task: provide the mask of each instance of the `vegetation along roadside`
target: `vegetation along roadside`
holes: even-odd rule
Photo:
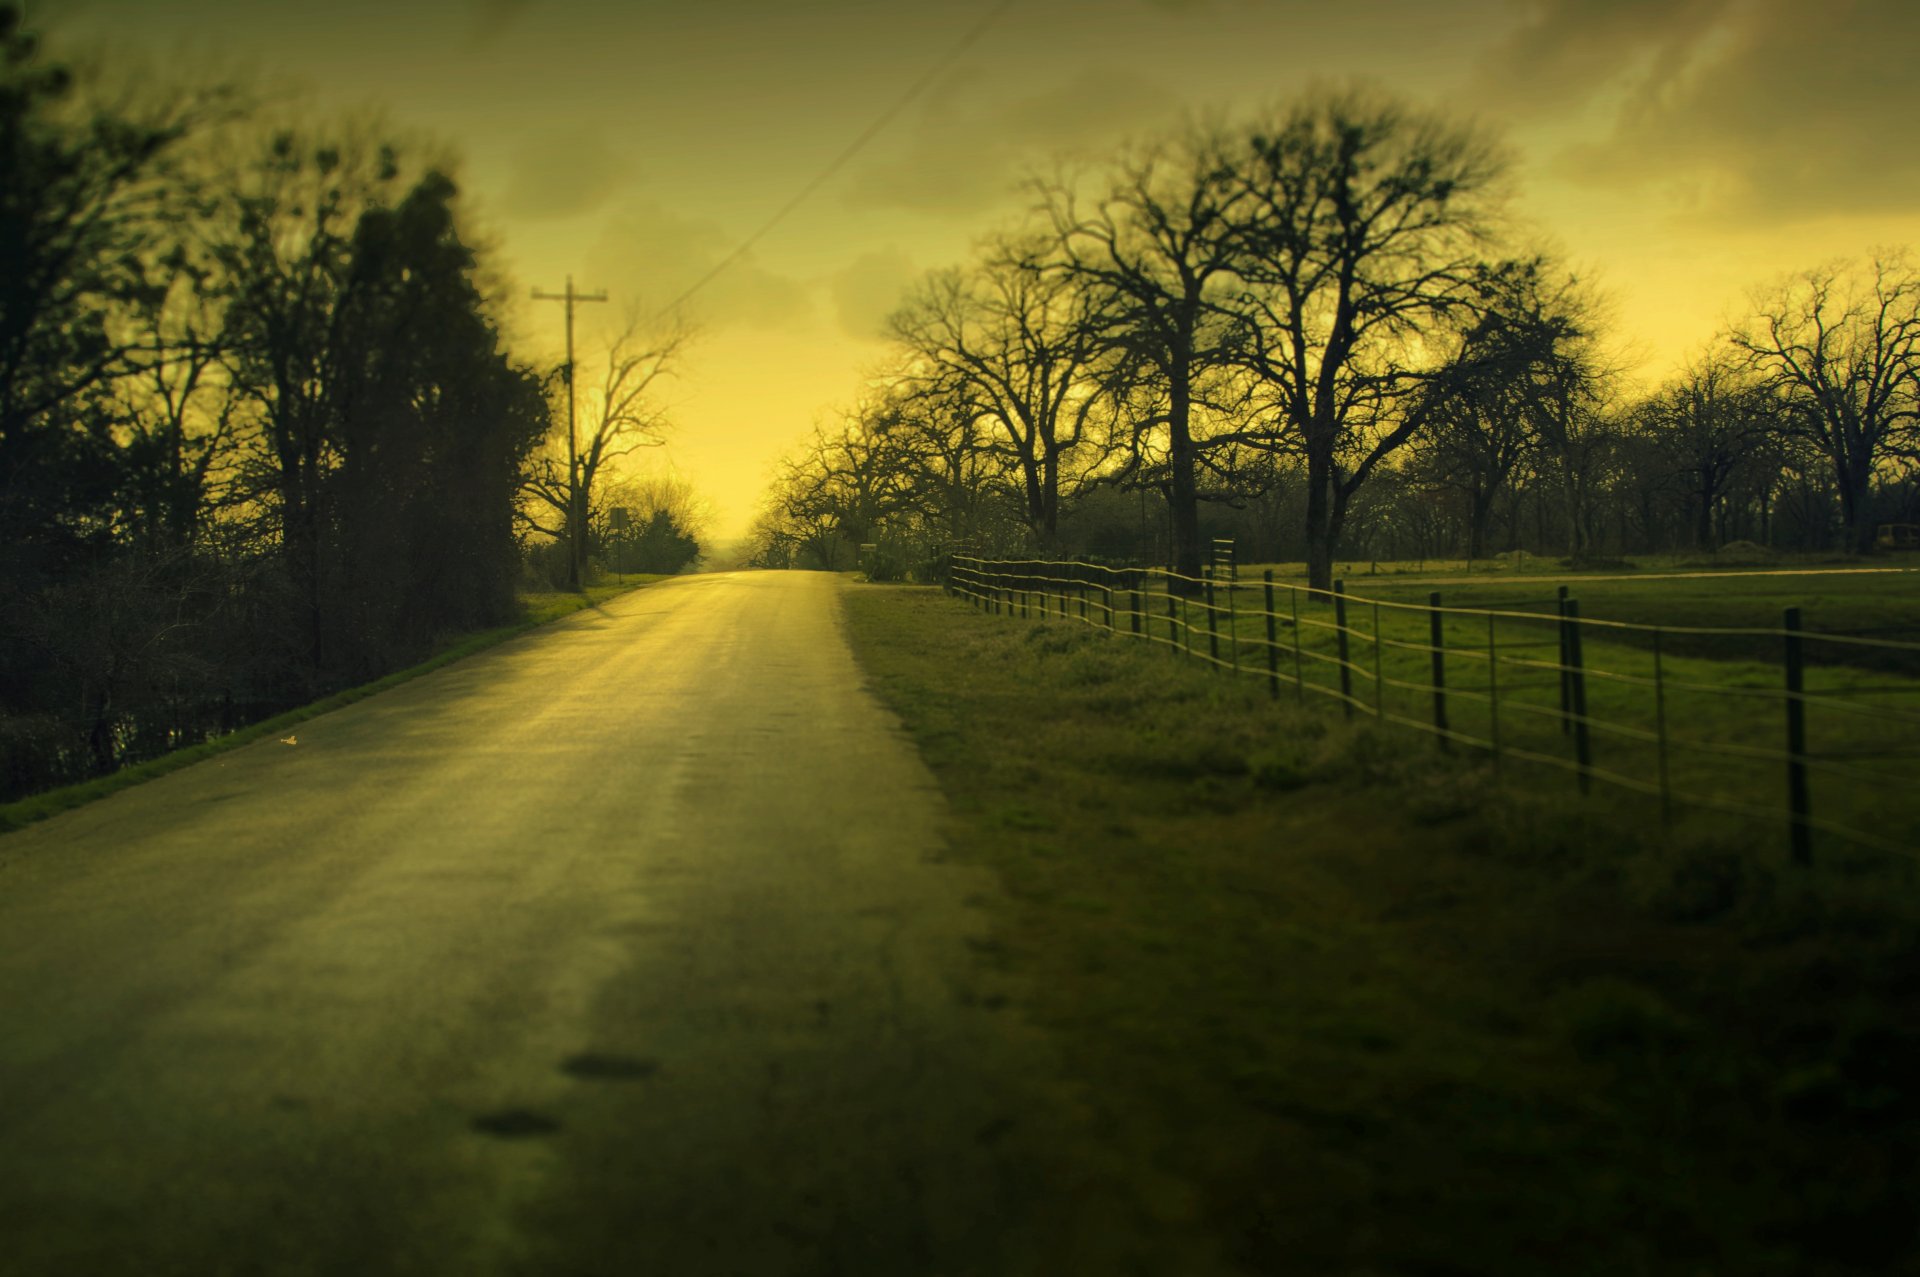
[[[0,834],[20,828],[285,730],[299,723],[366,698],[494,646],[520,634],[667,577],[656,575],[631,575],[616,583],[593,584],[578,592],[560,591],[521,594],[521,617],[509,624],[452,637],[426,660],[367,683],[341,691],[273,717],[116,772],[0,805]]]
[[[1884,1274],[1916,1261],[1915,1077],[1920,1075],[1920,907],[1908,865],[1865,853],[1795,869],[1778,846],[1696,828],[1666,839],[1638,808],[1528,785],[1410,737],[1356,727],[1078,625],[979,616],[933,590],[859,585],[847,591],[848,630],[876,690],[902,717],[947,794],[955,854],[994,870],[1008,891],[988,960],[1022,977],[1019,1011],[1054,1038],[1126,1161],[1190,1186],[1192,1212],[1245,1272]]]

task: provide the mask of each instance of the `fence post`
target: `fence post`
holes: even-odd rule
[[[1089,586],[1091,577],[1088,565],[1082,564],[1076,567],[1074,574],[1079,602],[1080,619],[1085,623],[1089,618]]]
[[[1497,617],[1488,611],[1488,638],[1487,642],[1489,678],[1490,741],[1495,769],[1499,769],[1501,761],[1501,743],[1499,710],[1497,666],[1498,657],[1497,646]]]
[[[1270,699],[1277,699],[1279,692],[1277,669],[1278,654],[1277,649],[1277,619],[1275,613],[1273,578],[1272,570],[1268,569],[1263,574],[1265,631],[1267,644],[1266,659]]]
[[[1565,665],[1570,694],[1573,732],[1580,788],[1583,795],[1591,791],[1591,744],[1587,712],[1578,600],[1569,598],[1565,605],[1566,642],[1569,658]]]
[[[1568,616],[1569,588],[1565,585],[1560,585],[1557,590],[1558,639],[1561,724],[1562,734],[1570,733],[1572,725],[1569,715],[1571,707],[1571,683]]]
[[[1804,866],[1811,864],[1810,796],[1806,763],[1806,740],[1803,660],[1800,607],[1787,607],[1783,614],[1785,679],[1787,695],[1788,788],[1791,819],[1791,847],[1794,864]]]
[[[1301,648],[1301,629],[1299,621],[1299,588],[1290,588],[1290,611],[1292,627],[1293,662],[1297,701],[1301,704],[1305,703],[1303,668]]]
[[[1182,654],[1178,622],[1176,618],[1176,598],[1169,581],[1168,588],[1165,593],[1169,628],[1169,643],[1173,653],[1176,657]]]
[[[1353,703],[1351,687],[1351,668],[1349,658],[1349,637],[1347,627],[1346,597],[1343,579],[1333,581],[1339,672],[1343,712],[1349,720],[1353,714]]]
[[[1232,671],[1237,675],[1240,670],[1236,598],[1237,567],[1232,565],[1230,560],[1229,575],[1226,585],[1227,599],[1228,643]]]
[[[1130,613],[1130,633],[1137,636],[1142,633],[1142,595],[1137,586],[1129,589]]]
[[[1652,632],[1652,642],[1654,685],[1656,704],[1656,723],[1658,774],[1663,824],[1671,825],[1672,817],[1669,775],[1667,725],[1664,686],[1662,630],[1656,626]]]
[[[1379,603],[1375,600],[1372,604],[1372,619],[1374,658],[1375,718],[1381,720],[1384,716],[1384,687]]]
[[[1219,643],[1214,572],[1214,566],[1210,564],[1203,568],[1205,605],[1207,612],[1209,651],[1210,661],[1217,667],[1219,660]]]
[[[1441,610],[1441,594],[1435,590],[1429,594],[1430,622],[1430,635],[1433,701],[1433,718],[1441,751],[1450,751],[1450,745],[1446,698],[1443,616]]]

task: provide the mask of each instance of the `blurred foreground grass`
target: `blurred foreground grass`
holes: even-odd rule
[[[858,585],[846,591],[849,632],[873,684],[903,718],[949,798],[955,853],[994,870],[1009,893],[988,957],[1027,990],[1015,1008],[1057,1041],[1115,1158],[1133,1173],[1143,1215],[1211,1230],[1238,1271],[1316,1274],[1856,1274],[1916,1271],[1920,1097],[1920,892],[1908,863],[1862,853],[1794,872],[1773,837],[1694,825],[1671,841],[1635,806],[1600,794],[1582,802],[1561,779],[1540,791],[1435,751],[1430,739],[1342,724],[1337,711],[1269,704],[1261,688],[1077,626],[982,616],[932,590]]]

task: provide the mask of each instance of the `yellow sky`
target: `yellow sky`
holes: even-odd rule
[[[664,457],[712,501],[723,538],[745,529],[777,456],[857,391],[861,370],[883,357],[876,324],[916,272],[962,260],[972,240],[1019,213],[1018,174],[1059,154],[1091,156],[1192,110],[1243,109],[1286,99],[1316,79],[1360,76],[1501,127],[1520,158],[1521,213],[1611,297],[1619,339],[1654,376],[1706,344],[1754,284],[1872,246],[1920,243],[1920,164],[1906,136],[1911,54],[1920,44],[1920,5],[1901,0],[1365,0],[1341,5],[1284,0],[1015,0],[976,43],[838,174],[690,304],[703,332],[673,393],[675,430]],[[29,5],[29,19],[72,47],[99,41],[179,67],[241,68],[268,85],[301,84],[325,111],[378,106],[396,126],[451,143],[473,214],[520,287],[608,289],[613,302],[581,310],[582,357],[633,309],[648,315],[703,274],[800,190],[995,7],[994,0],[713,0],[700,4],[615,0],[181,0],[67,0]],[[527,354],[552,358],[561,342],[558,306],[525,302],[510,321]]]

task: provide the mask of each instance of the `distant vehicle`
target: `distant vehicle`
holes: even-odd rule
[[[1920,550],[1920,524],[1902,523],[1886,523],[1879,525],[1876,538],[1877,548],[1884,550]]]

